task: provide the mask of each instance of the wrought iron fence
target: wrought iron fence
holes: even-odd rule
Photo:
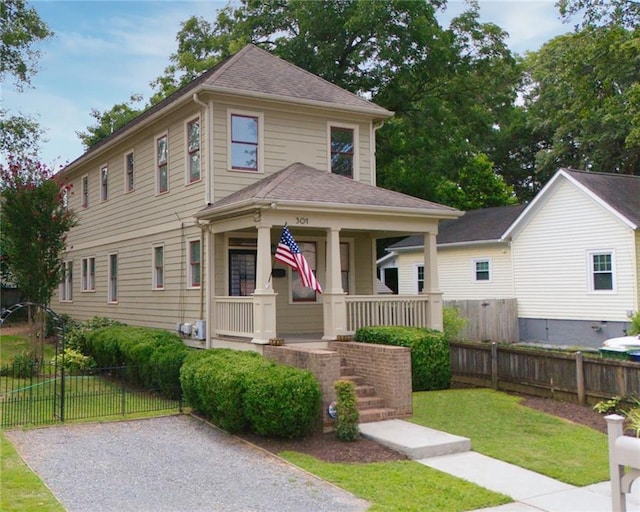
[[[132,385],[139,373],[138,368],[125,366],[77,371],[64,370],[59,364],[29,362],[16,362],[0,369],[0,427],[8,427],[24,425],[40,425],[72,420],[86,419],[174,409],[182,410],[182,395],[179,383],[174,386],[160,385],[154,388],[144,388]]]

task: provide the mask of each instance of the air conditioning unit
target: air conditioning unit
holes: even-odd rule
[[[206,320],[196,320],[194,328],[192,332],[192,338],[202,341],[206,340]]]
[[[184,323],[181,327],[181,333],[187,336],[191,335],[192,333],[192,324],[188,323]]]

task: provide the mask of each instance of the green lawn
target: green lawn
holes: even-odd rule
[[[27,337],[19,335],[0,335],[0,366],[10,364],[16,356],[26,351],[29,347],[29,341]],[[55,346],[47,342],[44,346],[44,360],[48,362],[52,360],[55,355]]]

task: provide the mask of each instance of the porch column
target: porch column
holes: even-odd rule
[[[429,296],[427,319],[427,327],[433,329],[442,331],[443,327],[442,312],[443,314],[442,293],[439,288],[437,260],[436,234],[429,232],[424,234],[424,285],[421,293]]]
[[[256,288],[253,294],[254,322],[254,336],[251,343],[262,344],[268,344],[270,338],[276,337],[276,295],[273,290],[270,279],[272,266],[270,233],[271,225],[258,225],[256,276]]]
[[[205,330],[206,334],[206,340],[205,345],[207,349],[212,348],[212,338],[216,328],[215,322],[216,318],[214,309],[215,305],[214,298],[216,294],[215,285],[215,269],[214,265],[215,259],[215,246],[214,242],[215,238],[215,234],[211,233],[210,228],[203,230],[202,253],[202,278],[201,285],[204,289],[206,294],[205,304],[206,318],[207,321]]]
[[[323,340],[336,340],[338,335],[345,335],[347,330],[347,314],[345,296],[346,294],[342,288],[340,252],[340,239],[339,235],[340,231],[338,228],[328,228],[327,233],[326,268],[326,278],[325,289],[323,292],[323,317],[324,327]]]

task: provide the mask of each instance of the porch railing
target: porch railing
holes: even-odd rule
[[[368,296],[358,295],[346,295],[347,311],[347,329],[352,332],[361,327],[379,325],[394,325],[424,327],[428,326],[428,296],[414,295],[372,295]]]
[[[248,337],[252,337],[254,333],[254,309],[253,298],[249,296],[219,296],[214,297],[215,325],[215,334],[220,335]]]

